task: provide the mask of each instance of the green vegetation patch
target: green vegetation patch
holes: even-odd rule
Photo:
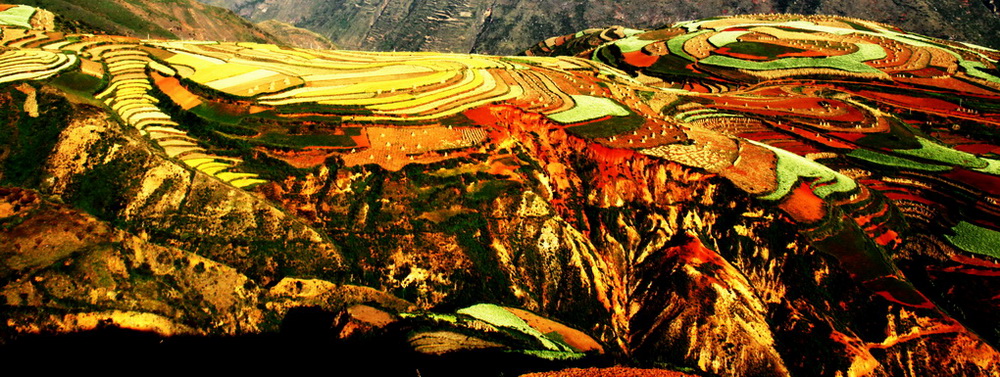
[[[902,168],[902,169],[917,170],[935,172],[942,172],[951,170],[953,167],[934,164],[923,163],[912,160],[890,155],[863,149],[856,149],[847,154],[847,156],[868,162],[880,165]]]
[[[881,73],[883,72],[862,62],[885,58],[886,54],[882,46],[871,44],[858,44],[859,50],[848,55],[816,58],[802,57],[781,59],[770,61],[751,61],[718,55],[713,55],[700,60],[699,63],[742,69],[761,71],[787,69],[832,68],[857,73]]]
[[[751,42],[737,42],[730,43],[725,46],[730,53],[757,56],[771,60],[778,59],[780,55],[805,52],[807,50],[786,46],[767,43]]]
[[[76,94],[92,98],[93,94],[106,85],[103,79],[82,73],[78,71],[73,70],[61,73],[57,76],[48,81],[49,83],[61,89],[73,92]]]
[[[244,116],[240,114],[234,114],[228,111],[226,107],[220,104],[212,102],[204,102],[188,110],[192,113],[206,120],[221,123],[234,125],[238,124],[243,120]]]
[[[585,353],[573,352],[565,352],[542,350],[523,350],[517,352],[527,355],[537,357],[543,359],[555,361],[564,360],[574,360],[582,358],[587,355]]]
[[[962,60],[959,64],[965,71],[968,75],[982,79],[991,82],[995,83],[1000,84],[1000,78],[997,77],[982,70],[988,68],[985,64],[977,61],[972,61]]]
[[[624,117],[613,117],[600,121],[566,128],[566,130],[584,138],[604,138],[622,134],[636,130],[646,122],[644,117],[634,114]]]
[[[633,37],[624,38],[613,43],[620,48],[622,53],[625,53],[639,51],[644,47],[654,42],[654,41],[647,40],[641,39],[636,36],[631,36]]]
[[[0,24],[11,26],[24,27],[22,28],[31,29],[30,20],[35,13],[37,8],[23,5],[19,5],[6,10],[0,13]]]
[[[538,330],[530,326],[522,319],[502,307],[491,304],[477,304],[457,311],[456,313],[466,315],[488,323],[495,326],[512,329],[531,336],[539,340],[547,350],[561,352],[572,352],[572,349],[563,344],[560,344],[548,338]]]
[[[857,185],[854,180],[818,163],[784,150],[753,141],[748,142],[764,147],[774,152],[777,158],[777,187],[774,192],[759,197],[759,199],[771,201],[779,200],[787,195],[801,178],[817,178],[811,186],[815,194],[820,198],[824,198],[836,192],[846,192],[856,189]]]
[[[553,120],[564,124],[577,123],[585,121],[598,119],[607,116],[626,116],[631,115],[630,111],[616,102],[608,98],[579,95],[571,95],[576,105],[571,109],[547,116]]]
[[[930,160],[968,168],[979,169],[988,168],[989,164],[970,153],[960,151],[941,145],[924,138],[916,137],[921,146],[919,149],[898,149],[893,151],[905,155],[913,156]]]
[[[867,27],[861,24],[853,22],[846,20],[840,20],[840,22],[842,22],[850,26],[856,30],[863,31],[871,32],[874,33],[878,33],[878,31]]]
[[[985,158],[981,158],[980,160],[987,162],[987,166],[983,168],[975,169],[974,170],[988,174],[1000,176],[1000,160],[989,159]]]
[[[622,30],[623,34],[627,37],[632,37],[646,32],[646,30],[637,29],[629,28],[623,28]]]
[[[951,229],[955,234],[945,236],[953,245],[965,251],[976,254],[988,256],[995,258],[1000,258],[1000,232],[971,224],[967,222],[963,221]]]
[[[739,42],[738,38],[750,32],[746,30],[738,30],[736,31],[727,31],[719,32],[713,35],[708,38],[709,43],[717,47],[722,47],[727,46],[734,43]]]
[[[687,67],[691,62],[674,55],[660,56],[653,65],[647,68],[646,72],[653,76],[663,78],[669,78],[677,76],[695,77],[697,78],[709,76],[705,74],[693,71]]]
[[[422,312],[420,313],[399,313],[398,316],[405,319],[424,319],[443,322],[452,323],[457,323],[459,318],[454,315],[450,314],[444,314],[429,312]]]

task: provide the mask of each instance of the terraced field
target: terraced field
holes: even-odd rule
[[[854,279],[884,300],[950,326],[957,323],[902,272],[892,258],[929,242],[957,263],[971,262],[985,274],[999,274],[1000,224],[1000,88],[999,51],[909,34],[888,25],[839,17],[780,15],[744,16],[685,22],[658,30],[594,29],[546,40],[519,57],[429,53],[390,53],[307,50],[252,43],[148,40],[98,35],[73,35],[31,28],[31,10],[16,6],[0,12],[5,50],[0,56],[0,83],[44,81],[59,85],[76,82],[76,90],[105,105],[123,124],[144,134],[172,161],[242,189],[275,192],[282,177],[260,178],[271,172],[243,161],[263,155],[302,170],[328,164],[397,172],[412,166],[439,164],[435,177],[464,173],[447,164],[491,153],[502,155],[474,173],[498,177],[512,176],[521,166],[513,150],[539,155],[550,178],[537,178],[562,218],[587,217],[573,205],[614,206],[629,202],[667,210],[674,191],[663,188],[669,174],[687,170],[690,177],[721,177],[733,191],[780,213],[811,246],[836,260]],[[494,306],[464,311],[504,322],[546,344],[545,351],[570,352],[566,345],[550,343],[515,312]],[[455,341],[452,333],[430,332],[409,340],[420,348],[439,350],[437,340]],[[676,253],[703,262],[707,247],[695,237],[676,247]],[[593,299],[611,313],[625,313],[620,300],[603,291]],[[567,165],[586,161],[585,177],[568,178]],[[912,236],[911,228],[942,235],[930,242]],[[582,198],[584,189],[604,194]]]
[[[180,125],[159,102],[167,100],[205,120],[228,126],[214,133],[268,151],[316,149],[341,156],[348,165],[377,164],[395,171],[410,163],[431,163],[467,154],[504,132],[499,112],[537,113],[548,118],[551,124],[610,148],[625,148],[719,173],[763,200],[779,202],[826,201],[836,209],[856,206],[855,200],[829,201],[830,194],[870,197],[865,186],[803,156],[843,150],[861,163],[882,163],[892,167],[947,166],[991,178],[998,160],[941,146],[892,114],[900,110],[1000,126],[994,103],[997,97],[996,51],[904,33],[887,25],[838,18],[773,16],[724,18],[680,23],[668,29],[647,31],[617,28],[587,31],[541,43],[525,57],[511,58],[459,54],[362,52],[305,50],[250,43],[137,40],[132,38],[65,34],[26,29],[31,15],[26,7],[13,7],[0,14],[9,26],[2,42],[9,49],[0,57],[2,81],[41,80],[75,69],[107,83],[93,96],[105,102],[128,125],[146,133],[170,157],[241,188],[266,182],[238,169],[240,158],[211,152],[212,146],[191,136],[191,126]],[[889,218],[868,233],[884,247],[897,243]],[[891,148],[866,140],[885,132],[904,139]],[[902,90],[910,87],[936,91],[935,99],[915,97]],[[857,218],[887,211],[887,202],[850,216]],[[765,172],[747,172],[724,160],[756,165]],[[987,150],[984,144],[970,139],[961,148]],[[809,189],[793,189],[811,177],[820,177]],[[802,223],[839,219],[800,217]],[[963,183],[987,191],[991,184]],[[739,90],[729,90],[745,83],[755,84]],[[961,96],[976,98],[963,106]]]

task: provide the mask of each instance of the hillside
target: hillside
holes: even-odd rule
[[[293,26],[287,23],[275,20],[266,20],[256,24],[257,27],[269,34],[275,36],[282,44],[296,47],[318,49],[336,49],[336,47],[329,39],[309,30]]]
[[[266,31],[226,9],[208,5],[192,0],[157,1],[153,0],[89,0],[84,2],[65,0],[13,0],[12,4],[24,4],[49,10],[61,16],[61,20],[76,31],[85,32],[96,32],[145,38],[200,40],[245,41],[286,44],[295,46],[329,48],[329,41],[305,30],[293,30],[296,28],[273,29]]]
[[[565,1],[547,0],[349,0],[327,1],[305,0],[202,0],[208,3],[229,8],[255,21],[275,19],[318,32],[344,48],[383,51],[422,51],[475,52],[491,54],[516,54],[539,40],[588,28],[621,25],[634,28],[654,28],[680,21],[708,17],[742,14],[776,13],[827,14],[864,18],[893,24],[913,32],[942,38],[966,41],[999,48],[995,37],[1000,34],[1000,15],[989,0],[885,0],[863,1],[828,0],[668,0],[640,1],[584,0]]]
[[[514,375],[599,376],[619,373],[652,376],[1000,376],[1000,252],[1000,52],[970,44],[931,38],[872,21],[831,16],[764,15],[693,20],[658,29],[589,29],[540,41],[523,56],[304,49],[250,42],[156,40],[52,31],[51,14],[27,6],[0,6],[0,251],[0,359],[19,361],[29,355],[88,361],[151,358],[172,363],[239,350],[239,366],[318,364],[335,372],[363,368],[372,375]]]

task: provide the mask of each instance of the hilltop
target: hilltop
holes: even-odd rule
[[[318,362],[338,368],[365,367],[373,374],[508,375],[566,369],[562,375],[601,374],[759,376],[876,375],[999,375],[1000,219],[1000,52],[980,46],[913,34],[888,24],[836,16],[767,15],[703,18],[656,29],[596,28],[544,39],[520,56],[303,49],[255,42],[182,41],[61,31],[54,15],[29,6],[0,6],[0,235],[0,337],[5,357],[52,354],[53,345],[78,345],[60,357],[125,349],[174,361],[176,354],[240,350],[248,364]]]

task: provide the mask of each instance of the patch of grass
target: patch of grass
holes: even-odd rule
[[[788,194],[801,178],[815,180],[812,184],[813,192],[821,199],[838,192],[848,192],[857,188],[857,183],[852,179],[825,166],[787,151],[756,142],[751,142],[756,145],[764,147],[774,152],[777,158],[777,187],[774,192],[758,197],[762,200],[779,200]]]
[[[491,324],[495,326],[514,330],[535,338],[547,351],[564,352],[569,352],[573,349],[566,345],[558,343],[550,339],[546,338],[544,334],[528,325],[524,320],[502,307],[491,304],[479,304],[458,310],[457,313],[469,316]]]
[[[944,235],[952,244],[961,249],[972,253],[989,256],[995,258],[1000,258],[1000,232],[971,224],[967,222],[963,221],[952,228],[954,235]]]
[[[807,50],[791,47],[768,43],[746,42],[737,42],[728,44],[725,46],[731,53],[758,56],[766,58],[769,60],[777,59],[779,55],[785,54],[805,52]]]
[[[607,116],[614,116],[619,117],[631,115],[633,113],[625,107],[608,98],[579,95],[572,95],[575,105],[574,107],[568,110],[549,115],[547,116],[551,119],[561,123],[576,123],[601,118]]]
[[[72,70],[60,74],[47,82],[61,89],[73,92],[86,98],[91,97],[99,90],[104,87],[106,83],[102,79],[79,72],[80,71]]]
[[[707,76],[706,74],[694,72],[686,67],[692,63],[678,56],[670,55],[659,57],[655,63],[646,69],[647,73],[653,76],[662,78],[681,77],[694,77],[698,78]]]
[[[988,163],[969,153],[956,150],[949,147],[938,144],[925,138],[917,137],[916,139],[920,144],[920,148],[914,149],[900,149],[894,150],[894,152],[925,159],[969,168],[986,168]]]
[[[847,154],[847,156],[875,164],[900,168],[904,169],[937,172],[942,172],[952,170],[950,166],[923,163],[907,159],[863,149],[856,149]]]
[[[618,135],[636,130],[645,123],[645,118],[636,114],[632,114],[624,117],[611,117],[608,119],[583,125],[575,126],[566,128],[566,130],[581,137],[590,138],[603,138]]]
[[[803,69],[832,68],[855,73],[881,73],[883,72],[862,62],[884,58],[886,54],[882,46],[872,44],[859,44],[859,51],[847,55],[817,58],[788,58],[769,61],[751,61],[718,55],[713,55],[700,60],[699,63],[741,69],[760,71],[790,69]]]

